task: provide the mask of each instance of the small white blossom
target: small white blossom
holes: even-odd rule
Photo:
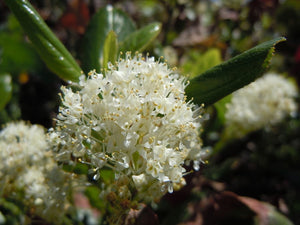
[[[66,193],[69,187],[66,182],[68,181],[67,177],[63,171],[57,166],[51,153],[46,151],[48,147],[43,127],[36,125],[28,125],[23,122],[9,123],[0,133],[0,193],[0,197],[7,197],[18,196],[15,192],[24,193],[24,196],[20,200],[36,215],[54,224],[59,224],[60,220],[63,215],[66,202]]]
[[[297,89],[295,85],[282,76],[272,73],[268,73],[247,86],[233,93],[231,102],[226,105],[227,109],[225,116],[227,129],[233,137],[241,137],[249,132],[263,128],[277,123],[283,120],[286,116],[291,115],[296,112],[297,105],[294,99],[297,95]]]
[[[188,83],[185,78],[180,76],[169,69],[167,65],[151,58],[144,58],[140,55],[136,55],[133,59],[128,52],[124,58],[118,61],[115,66],[110,64],[105,74],[90,73],[89,77],[81,76],[79,84],[80,90],[76,92],[70,88],[62,87],[62,106],[60,107],[55,130],[51,130],[50,134],[57,152],[57,156],[63,161],[70,160],[74,157],[78,157],[82,161],[91,165],[97,171],[103,167],[112,168],[116,174],[122,174],[130,177],[139,190],[141,185],[151,187],[154,183],[161,194],[165,192],[165,186],[171,186],[176,183],[182,183],[182,177],[185,172],[183,165],[187,160],[194,161],[197,166],[201,160],[201,141],[199,137],[199,132],[201,125],[199,120],[200,108],[187,101],[184,90]],[[138,177],[145,177],[143,182],[138,182]]]

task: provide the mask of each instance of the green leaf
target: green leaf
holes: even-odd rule
[[[209,69],[221,63],[222,62],[221,53],[219,49],[215,48],[212,48],[206,51],[207,52],[202,53],[197,50],[191,50],[188,54],[188,58],[184,64],[182,66],[183,72],[184,74],[188,74],[190,79],[194,78],[195,77]]]
[[[285,40],[285,38],[281,37],[279,38],[265,42],[227,61],[212,68],[191,80],[190,84],[186,90],[188,97],[193,98],[195,103],[208,105],[212,104],[238,89],[250,83],[263,74],[266,70],[275,49],[275,45],[280,42]]]
[[[99,195],[101,194],[101,190],[95,186],[88,186],[85,190],[85,194],[89,200],[89,201],[91,205],[92,206],[98,209],[104,209],[105,211],[105,202],[103,201],[99,201]]]
[[[110,62],[114,64],[116,62],[118,53],[118,42],[116,33],[112,30],[108,33],[108,34],[106,39],[104,43],[103,56],[103,62],[102,64],[104,68],[107,68],[108,62]]]
[[[115,178],[114,171],[110,169],[102,168],[100,171],[100,177],[103,182],[107,184],[109,184],[113,183]]]
[[[0,73],[4,73],[6,72],[11,73],[14,77],[14,75],[18,75],[22,72],[35,71],[41,66],[41,62],[34,48],[30,45],[24,41],[14,36],[4,32],[0,32]]]
[[[133,52],[137,51],[141,52],[142,51],[157,37],[161,30],[161,23],[152,23],[132,33],[121,43],[120,44],[120,50],[124,52],[129,51]]]
[[[99,73],[100,71],[103,53],[104,42],[109,32],[112,30],[116,33],[119,42],[123,41],[131,32],[135,31],[135,26],[130,18],[123,12],[117,9],[115,9],[111,6],[107,6],[107,7],[100,9],[92,18],[84,36],[81,47],[81,59],[83,71],[87,73],[91,70],[95,69]]]
[[[36,49],[40,56],[45,62],[49,69],[62,78],[66,80],[77,81],[81,74],[81,70],[77,63],[68,51],[64,46],[57,38],[49,28],[40,16],[32,6],[27,0],[5,0],[6,3],[11,10],[14,14],[24,30],[27,34],[33,45]]]
[[[216,102],[214,105],[217,111],[217,118],[221,124],[224,124],[226,120],[225,115],[225,114],[227,110],[226,105],[231,101],[232,95],[227,95],[227,96]]]
[[[4,198],[0,198],[0,214],[2,218],[1,222],[3,222],[0,224],[9,224],[13,225],[22,224],[22,221],[24,221],[24,215],[23,213],[24,209],[17,201],[13,201],[10,199]]]
[[[293,225],[293,223],[285,216],[276,210],[272,205],[267,204],[265,205],[269,206],[269,211],[267,217],[267,219],[262,218],[264,219],[258,217],[258,223],[256,224],[274,225]],[[266,221],[268,222],[265,222]]]
[[[2,110],[9,101],[11,99],[12,93],[12,80],[10,75],[8,74],[0,74],[0,97],[1,95],[0,102],[0,111]]]

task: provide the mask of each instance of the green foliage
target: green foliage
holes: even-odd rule
[[[81,163],[75,163],[77,164],[73,165],[64,164],[62,168],[63,168],[63,170],[77,174],[87,174],[88,172],[89,167],[85,164]]]
[[[275,45],[280,42],[286,39],[281,37],[270,41],[265,42],[233,58],[223,63],[212,68],[192,79],[190,84],[187,88],[186,91],[189,97],[194,99],[195,103],[209,105],[221,99],[236,90],[250,83],[263,74],[268,66],[272,55],[275,49]]]
[[[124,13],[120,10],[112,8],[111,6],[108,6],[99,10],[92,18],[84,36],[81,48],[81,54],[82,68],[85,73],[88,73],[89,71],[94,69],[98,72],[100,72],[100,68],[102,67],[101,62],[103,62],[103,53],[104,43],[107,36],[110,31],[114,31],[117,36],[119,42],[123,41],[124,39],[136,29],[134,24],[132,20]]]
[[[101,179],[104,183],[109,184],[113,183],[115,178],[114,175],[114,171],[113,171],[110,169],[104,169],[100,170],[100,175]]]
[[[141,52],[146,49],[147,46],[157,37],[161,30],[161,24],[159,23],[152,23],[136,31],[131,33],[124,41],[120,43],[120,50],[124,52],[129,51],[135,52],[137,51]]]
[[[118,43],[117,36],[115,32],[111,30],[108,34],[106,40],[105,38],[103,53],[103,62],[102,64],[104,68],[107,68],[108,63],[110,62],[114,64],[116,62],[118,53]]]
[[[18,205],[17,205],[12,202],[5,200],[7,199],[1,198],[0,199],[0,212],[4,217],[5,221],[1,221],[1,224],[6,225],[16,225],[20,224],[23,218],[22,217],[24,216],[21,209],[20,209]]]
[[[8,74],[0,74],[0,97],[1,95],[0,102],[0,111],[2,110],[9,101],[11,99],[12,93],[12,80],[10,75]]]
[[[51,70],[63,79],[73,81],[77,81],[81,73],[81,69],[68,51],[52,32],[40,16],[27,0],[4,0],[14,14],[39,54],[49,68]]]
[[[13,15],[10,15],[7,22],[0,30],[0,73],[10,73],[13,75],[18,75],[22,72],[26,72],[38,70],[40,66],[40,61],[34,49],[24,40],[23,36],[23,32],[19,24]]]
[[[224,124],[225,122],[225,113],[227,109],[226,108],[226,104],[230,102],[231,100],[232,95],[227,95],[227,96],[216,102],[214,105],[217,111],[216,114],[217,112],[217,120],[218,120],[220,124]]]
[[[211,68],[221,63],[222,61],[221,54],[220,50],[216,48],[212,48],[203,53],[198,52],[200,51],[195,50],[191,50],[188,54],[187,59],[183,65],[182,66],[183,73],[189,75],[189,78],[193,78]]]
[[[113,64],[118,55],[118,50],[123,51],[143,51],[158,35],[161,29],[161,23],[152,23],[138,30],[136,30],[135,26],[131,19],[123,12],[110,6],[105,7],[107,8],[103,8],[96,13],[90,22],[82,42],[81,51],[81,55],[82,67],[85,73],[88,73],[89,71],[95,69],[98,73],[102,67],[106,69],[107,64],[110,60]]]
[[[24,71],[29,71],[33,69],[34,68],[38,67],[38,60],[36,55],[32,48],[29,45],[15,37],[11,37],[10,35],[2,33],[0,33],[0,44],[1,52],[0,59],[1,57],[0,64],[0,72],[8,72],[14,74],[18,74]]]
[[[85,195],[87,196],[89,200],[91,205],[96,208],[99,209],[105,210],[105,205],[104,201],[99,201],[99,196],[101,192],[100,189],[95,186],[90,186],[88,187],[87,187],[85,191]]]

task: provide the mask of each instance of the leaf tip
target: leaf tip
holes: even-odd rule
[[[262,65],[262,66],[265,70],[269,67],[271,60],[271,59],[274,55],[275,51],[275,46],[279,43],[287,40],[286,39],[285,37],[278,37],[277,39],[273,40],[274,43],[273,44],[269,51],[267,56]]]

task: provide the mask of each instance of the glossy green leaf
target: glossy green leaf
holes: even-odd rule
[[[270,41],[265,42],[229,60],[210,69],[191,80],[190,84],[186,90],[187,96],[194,99],[195,103],[209,105],[219,100],[238,89],[250,83],[263,74],[266,70],[270,62],[270,60],[275,49],[275,45],[280,42],[286,39],[281,37]]]
[[[11,97],[12,93],[12,80],[10,75],[8,74],[0,74],[0,97],[1,95],[0,102],[0,110],[2,110],[9,101]]]
[[[107,6],[107,7],[100,9],[92,18],[84,36],[81,47],[81,59],[83,71],[87,73],[91,70],[95,69],[98,73],[100,71],[103,54],[103,49],[105,40],[109,32],[112,30],[116,33],[119,42],[123,41],[127,36],[135,30],[135,26],[130,18],[126,14],[119,10],[115,9],[111,6]]]
[[[108,62],[110,62],[114,64],[116,61],[118,53],[118,42],[116,33],[114,31],[110,31],[108,34],[106,39],[104,43],[103,56],[103,64],[102,62],[103,68],[107,68]]]
[[[27,0],[5,0],[6,3],[11,10],[14,14],[24,30],[27,34],[33,45],[36,49],[40,56],[45,62],[49,69],[62,78],[66,80],[77,81],[81,73],[81,70],[77,63],[68,51],[49,28],[40,16],[32,6]]]
[[[161,30],[161,24],[159,23],[152,23],[132,33],[121,43],[120,44],[120,50],[124,52],[129,51],[133,52],[137,51],[141,52],[142,51],[157,37]]]

